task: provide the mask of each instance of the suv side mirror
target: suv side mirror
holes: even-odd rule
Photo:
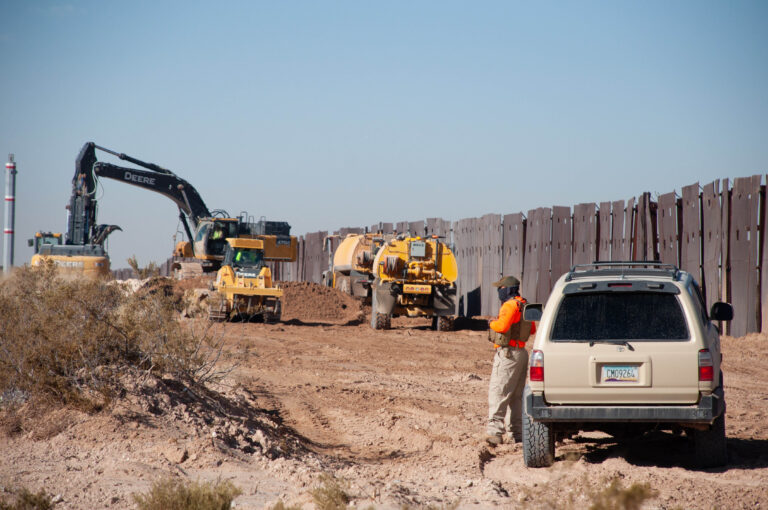
[[[542,314],[542,304],[538,303],[533,303],[529,304],[526,304],[523,311],[523,320],[530,322],[537,322],[541,320]]]
[[[729,303],[720,302],[716,302],[711,306],[710,316],[711,320],[724,321],[731,321],[734,315],[733,308]]]

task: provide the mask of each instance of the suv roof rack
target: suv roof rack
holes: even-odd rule
[[[566,277],[566,281],[570,281],[574,279],[595,276],[616,275],[614,276],[644,275],[667,276],[675,280],[679,279],[680,271],[676,265],[657,261],[597,261],[587,264],[579,264],[572,266]]]

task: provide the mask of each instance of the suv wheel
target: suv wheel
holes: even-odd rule
[[[695,456],[697,466],[704,468],[715,467],[725,465],[727,461],[726,439],[725,428],[725,413],[723,412],[713,423],[709,429],[705,430],[695,430],[693,435]]]
[[[522,417],[523,439],[522,437],[524,462],[527,467],[546,467],[551,466],[554,462],[555,443],[553,427],[546,423],[534,421],[527,411],[527,400],[524,396]]]

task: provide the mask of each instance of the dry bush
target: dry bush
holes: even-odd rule
[[[317,509],[320,510],[338,510],[345,509],[350,501],[349,497],[345,490],[345,488],[339,480],[330,475],[324,474],[320,480],[322,485],[314,489],[311,493]]]
[[[233,499],[243,492],[229,481],[212,483],[200,482],[188,482],[172,478],[165,479],[155,482],[148,493],[143,495],[134,494],[133,498],[139,510],[230,510]]]
[[[0,510],[49,510],[53,508],[53,503],[51,497],[42,490],[37,493],[33,493],[24,487],[11,497],[4,497],[0,498]]]
[[[134,271],[139,279],[143,279],[161,275],[160,274],[160,269],[155,262],[150,262],[145,268],[141,268],[135,255],[134,255],[126,260],[128,264]]]
[[[653,490],[649,484],[644,484],[634,483],[629,488],[624,488],[618,479],[614,479],[608,487],[600,493],[593,495],[590,510],[639,510],[646,499],[656,497],[657,491]]]
[[[0,284],[0,376],[0,395],[7,397],[41,399],[46,398],[91,410],[105,404],[120,390],[119,376],[133,370],[173,376],[185,382],[202,382],[217,375],[213,368],[219,356],[207,331],[196,333],[178,322],[172,299],[162,293],[127,293],[121,285],[99,280],[65,280],[58,277],[54,266],[21,268]]]
[[[301,510],[301,507],[297,505],[290,506],[286,506],[283,502],[282,500],[278,500],[278,502],[273,505],[270,509],[271,510]]]

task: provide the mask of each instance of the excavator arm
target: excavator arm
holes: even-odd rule
[[[165,196],[170,199],[177,205],[181,212],[187,216],[192,223],[193,228],[197,227],[201,218],[211,217],[211,213],[198,192],[192,185],[169,170],[152,163],[147,163],[124,154],[112,151],[89,142],[93,150],[98,149],[147,169],[147,170],[124,167],[104,162],[98,162],[93,157],[92,171],[93,175],[116,180],[156,192]]]

